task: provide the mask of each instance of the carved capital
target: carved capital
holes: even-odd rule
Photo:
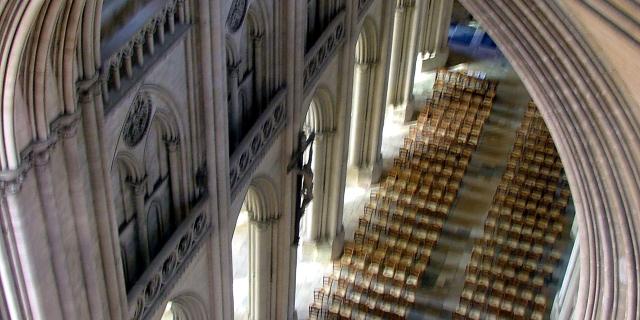
[[[55,120],[51,124],[51,130],[57,133],[60,138],[67,139],[73,137],[77,134],[78,125],[81,117],[80,111],[76,111],[75,113],[69,114],[65,114],[61,115]]]
[[[177,137],[168,137],[170,138],[165,138],[164,141],[170,153],[171,152],[175,152],[179,149],[180,145],[180,139]]]
[[[0,194],[14,194],[18,193],[21,189],[22,184],[32,164],[23,162],[17,169],[9,170],[4,170],[0,171]]]
[[[96,73],[90,78],[83,79],[78,81],[76,85],[79,98],[79,101],[85,103],[91,101],[96,94],[97,96],[100,92],[100,86],[103,81],[108,81],[108,73],[101,75]]]
[[[147,178],[145,174],[145,176],[141,178],[131,178],[127,179],[127,183],[131,188],[134,194],[134,195],[139,196],[143,195],[146,191],[146,182]]]

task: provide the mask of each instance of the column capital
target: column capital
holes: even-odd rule
[[[144,177],[138,178],[129,178],[128,177],[127,182],[132,189],[133,193],[137,196],[144,195],[146,191],[146,184],[147,176],[145,175]]]
[[[181,143],[179,137],[168,137],[164,139],[164,141],[170,153],[171,152],[176,152],[179,148]]]
[[[22,184],[28,172],[31,167],[30,163],[22,163],[18,168],[5,170],[0,171],[0,194],[14,194],[18,193],[21,189]]]
[[[58,139],[57,135],[52,135],[45,140],[41,140],[32,142],[22,153],[23,162],[29,162],[36,167],[45,165],[49,162],[51,151],[54,149]]]
[[[80,110],[77,110],[76,112],[69,114],[63,114],[53,121],[50,126],[52,131],[57,133],[58,136],[64,139],[67,139],[73,137],[77,134],[77,129],[79,125],[79,121],[81,117]]]

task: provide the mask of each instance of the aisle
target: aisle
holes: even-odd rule
[[[519,125],[530,98],[514,71],[501,59],[467,64],[470,70],[481,70],[487,73],[487,78],[500,80],[495,103],[481,135],[477,150],[473,154],[455,203],[444,226],[440,239],[432,254],[432,258],[421,288],[417,291],[415,308],[410,313],[409,319],[450,319],[457,305],[464,283],[464,273],[471,254],[473,240],[482,235],[484,220],[492,201],[493,195],[504,171],[507,159],[515,138],[515,132]]]

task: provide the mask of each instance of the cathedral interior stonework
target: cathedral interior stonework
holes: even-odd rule
[[[633,1],[417,0],[31,0],[3,0],[0,5],[0,319],[254,320],[299,319],[640,319],[640,123],[640,64],[640,6]]]

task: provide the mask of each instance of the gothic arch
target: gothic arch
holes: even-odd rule
[[[207,314],[206,308],[202,300],[196,294],[192,293],[186,293],[178,295],[174,298],[170,299],[168,303],[170,302],[174,317],[175,320],[204,320],[208,319]]]
[[[637,214],[640,204],[640,169],[637,160],[640,153],[640,128],[636,105],[626,99],[622,89],[584,37],[583,33],[567,14],[568,9],[555,2],[543,1],[526,2],[461,0],[462,4],[478,19],[502,50],[521,78],[539,109],[555,142],[568,178],[575,204],[580,238],[580,285],[575,319],[609,318],[614,319],[637,319],[640,300],[640,285],[638,279],[640,267],[640,218]]]
[[[279,203],[275,187],[270,178],[261,175],[260,177],[254,178],[249,187],[245,197],[245,202],[244,206],[249,213],[249,218],[258,221],[264,221],[276,219],[279,217]]]
[[[131,179],[131,182],[138,182],[144,180],[145,176],[144,169],[140,163],[131,152],[125,151],[121,151],[117,153],[115,163],[123,168],[127,173],[127,178]]]
[[[178,139],[183,136],[182,132],[183,132],[182,126],[176,113],[178,109],[178,104],[168,91],[156,85],[146,84],[140,90],[140,92],[148,92],[155,107],[154,113],[152,121],[158,120],[165,135],[165,138],[172,139]]]
[[[332,96],[328,89],[321,87],[319,87],[314,93],[307,109],[307,115],[308,125],[311,125],[313,132],[330,132],[335,129],[334,116],[334,108]]]
[[[377,28],[374,21],[369,17],[365,17],[357,40],[355,52],[355,62],[361,64],[370,64],[377,63],[379,58],[379,44]]]
[[[304,236],[307,240],[314,241],[330,240],[335,234],[335,229],[332,227],[338,219],[335,215],[335,210],[332,210],[331,200],[333,191],[330,187],[336,177],[332,174],[335,133],[335,109],[330,91],[323,87],[318,87],[314,93],[309,104],[306,115],[303,129],[315,133],[316,137],[312,148],[313,154],[312,160],[314,176],[313,201],[307,209],[307,213],[304,218]]]
[[[381,76],[378,70],[379,51],[380,49],[377,29],[373,20],[369,17],[365,17],[354,48],[354,62],[353,95],[351,115],[351,128],[349,138],[349,165],[356,168],[373,168],[377,161],[381,140],[384,106],[378,104],[378,97],[382,94],[382,90],[376,90],[377,81]]]

